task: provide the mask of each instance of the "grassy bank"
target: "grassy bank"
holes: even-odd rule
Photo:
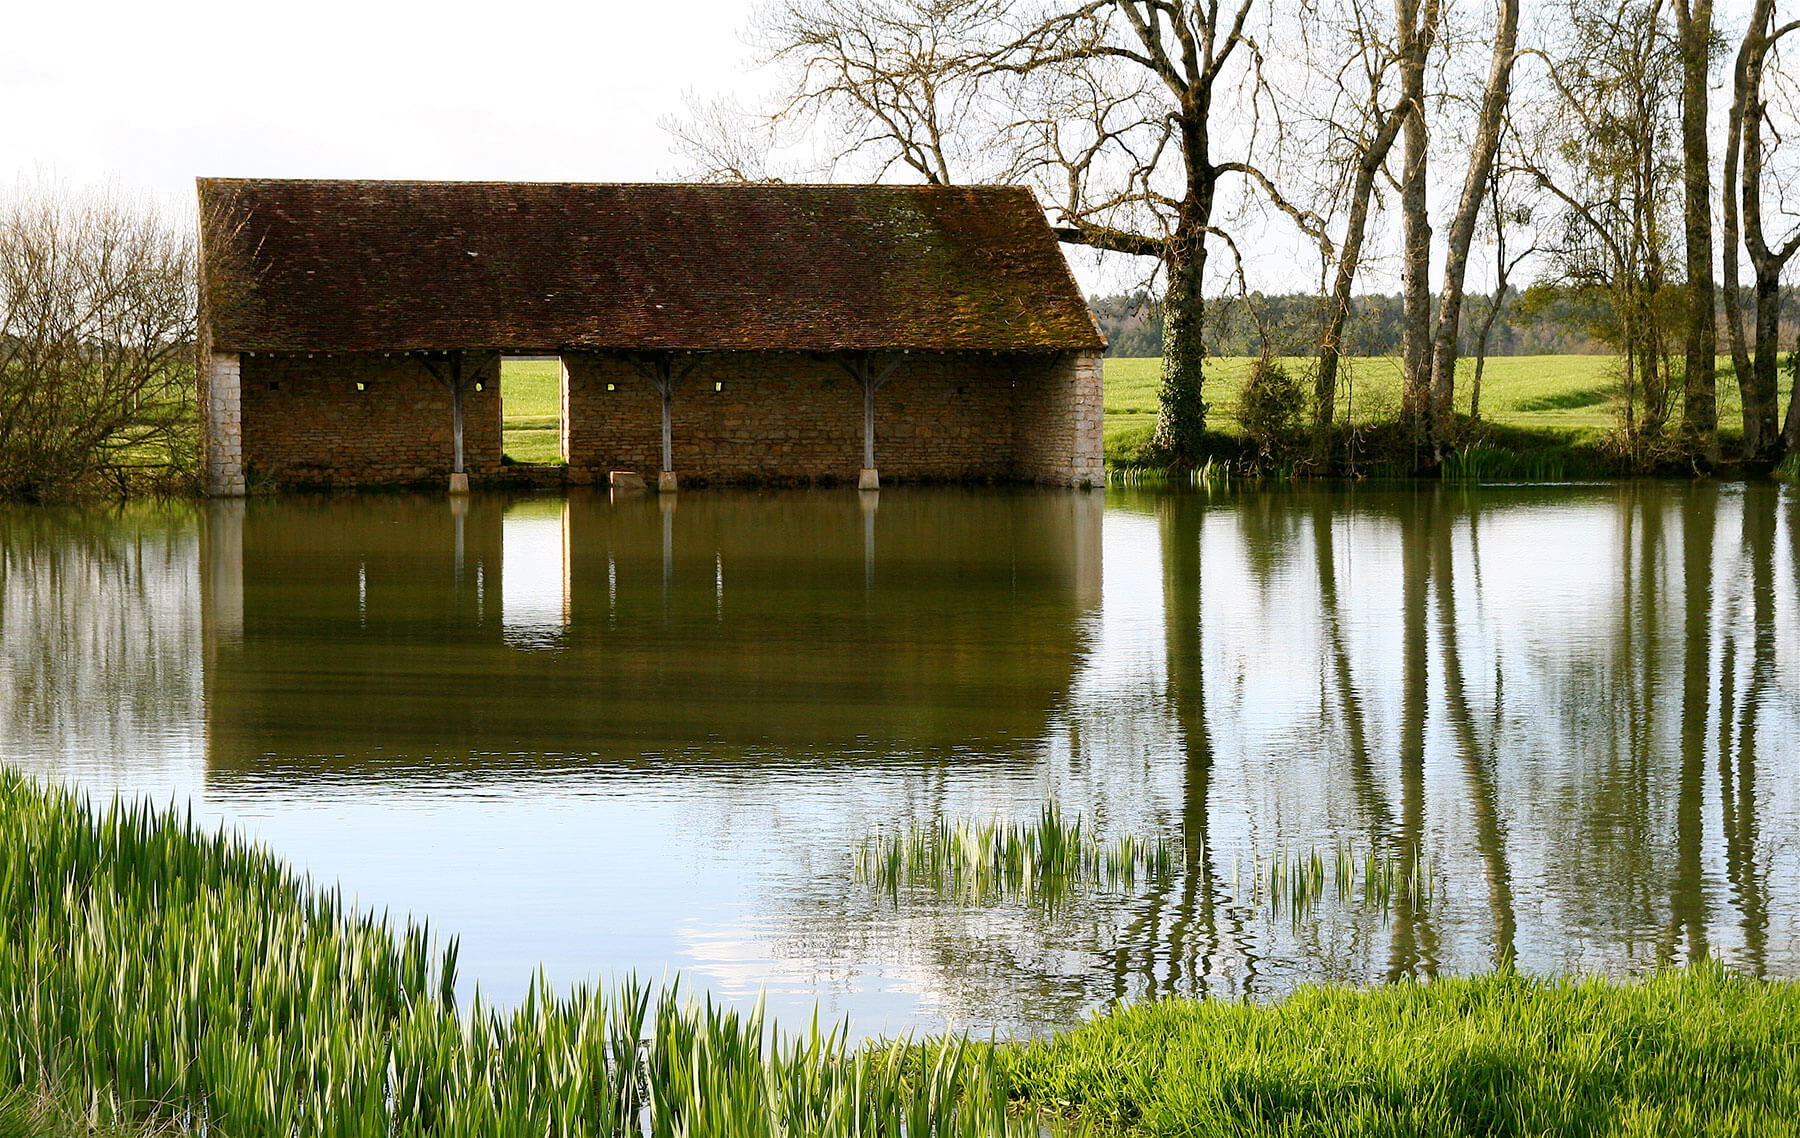
[[[1512,974],[1364,991],[1304,991],[1276,1005],[1170,1002],[1122,1008],[1043,1042],[991,1046],[957,1037],[852,1046],[831,1030],[784,1036],[756,1012],[741,1014],[625,982],[610,992],[555,993],[540,977],[517,1009],[456,1004],[454,946],[435,947],[428,929],[355,913],[261,850],[141,805],[94,810],[69,795],[0,771],[0,1135],[86,1133],[89,1122],[153,1132],[218,1135],[519,1136],[1036,1135],[1036,1111],[1077,1117],[1086,1126],[1168,1135],[1789,1134],[1800,1120],[1800,987],[1745,980],[1704,964],[1633,985],[1522,980]]]
[[[1601,443],[1620,424],[1618,361],[1606,356],[1497,356],[1486,361],[1482,383],[1481,422],[1485,445],[1475,447],[1477,462],[1485,460],[1499,478],[1575,477],[1610,472],[1611,461],[1600,457]],[[1132,462],[1151,438],[1157,417],[1161,361],[1153,357],[1106,360],[1104,443],[1109,463]],[[1402,402],[1399,360],[1385,356],[1344,359],[1337,409],[1339,423],[1366,429],[1396,422]],[[1239,400],[1253,361],[1245,356],[1209,359],[1206,377],[1208,425],[1224,451],[1233,448],[1241,434],[1237,418]],[[1718,411],[1722,444],[1729,455],[1741,438],[1741,405],[1730,358],[1719,358]],[[1465,358],[1458,363],[1458,410],[1466,415],[1475,362]],[[1292,375],[1307,376],[1314,362],[1308,357],[1282,360]],[[1793,380],[1784,369],[1780,383],[1783,407]],[[1459,481],[1469,471],[1456,470],[1448,475]],[[1679,404],[1671,412],[1671,424],[1680,418]]]
[[[1141,1134],[1238,1136],[1515,1135],[1790,1135],[1800,1131],[1800,988],[1791,983],[1759,983],[1705,963],[1632,983],[1534,980],[1508,974],[1361,990],[1303,989],[1275,1006],[1177,1000],[1122,1009],[1054,1039],[1001,1053],[1015,1093],[1043,1106]]]

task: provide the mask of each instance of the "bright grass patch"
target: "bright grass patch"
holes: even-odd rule
[[[503,423],[503,452],[515,462],[555,464],[562,462],[560,435],[561,407],[560,366],[557,360],[514,360],[502,360],[501,392]]]
[[[1121,1008],[1054,1038],[999,1052],[1017,1095],[1085,1121],[1149,1135],[1214,1136],[1592,1136],[1791,1135],[1800,1130],[1800,984],[1744,979],[1715,964],[1702,963],[1633,982],[1533,979],[1509,973],[1366,989],[1304,988],[1270,1007],[1230,1001],[1169,1001]]]
[[[1490,356],[1484,368],[1481,402],[1482,419],[1498,427],[1553,435],[1568,444],[1592,443],[1618,425],[1618,361],[1604,355]],[[1104,442],[1107,458],[1116,461],[1138,452],[1151,436],[1156,420],[1162,360],[1154,358],[1109,358],[1105,361]],[[1362,425],[1392,422],[1399,414],[1401,394],[1400,360],[1393,357],[1349,357],[1342,359],[1337,410],[1339,421]],[[1253,362],[1249,357],[1220,357],[1207,361],[1205,391],[1209,430],[1237,435],[1237,403]],[[1741,433],[1741,406],[1730,358],[1720,357],[1717,385],[1721,434],[1732,438]],[[1467,414],[1475,361],[1465,358],[1458,362],[1457,410]],[[1293,374],[1309,378],[1315,361],[1312,357],[1291,357],[1280,360]],[[1783,406],[1792,380],[1784,371],[1781,380]],[[1672,411],[1672,423],[1680,417],[1679,404]]]

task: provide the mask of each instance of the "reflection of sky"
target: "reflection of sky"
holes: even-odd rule
[[[566,627],[570,608],[568,568],[566,501],[559,499],[527,499],[508,507],[502,522],[502,572],[503,628],[506,642],[520,648],[553,647]]]
[[[1064,1021],[1114,992],[1106,971],[1148,910],[1142,898],[1045,917],[1024,908],[892,907],[848,884],[850,848],[871,826],[914,818],[1032,814],[1048,794],[1115,831],[1176,832],[1192,788],[1184,771],[1194,706],[1175,691],[1170,652],[1190,643],[1205,665],[1204,711],[1214,748],[1205,783],[1210,868],[1225,883],[1246,857],[1367,836],[1371,829],[1350,776],[1345,697],[1331,669],[1315,515],[1245,496],[1220,499],[1193,524],[1198,611],[1170,613],[1168,504],[1153,496],[1115,497],[1103,518],[1100,606],[1082,617],[1082,655],[1028,760],[856,763],[780,754],[767,764],[707,762],[709,741],[693,740],[694,761],[518,768],[515,776],[384,777],[379,783],[204,780],[205,731],[198,547],[190,520],[129,530],[97,545],[67,536],[32,545],[1,527],[0,747],[35,771],[92,787],[195,798],[198,816],[239,826],[368,907],[421,914],[462,939],[464,976],[506,1001],[541,964],[558,984],[634,970],[747,1001],[763,988],[783,1022],[852,1013],[859,1033],[959,1022],[978,1027]],[[1397,813],[1405,792],[1399,762],[1406,558],[1441,560],[1423,597],[1429,668],[1422,825],[1447,889],[1434,919],[1446,968],[1484,968],[1494,919],[1475,812],[1477,774],[1451,716],[1443,663],[1453,632],[1478,751],[1493,782],[1525,968],[1638,968],[1658,954],[1674,861],[1683,588],[1679,496],[1668,498],[1661,548],[1644,554],[1642,525],[1610,490],[1564,498],[1489,496],[1478,515],[1454,511],[1447,535],[1410,548],[1397,515],[1338,502],[1318,516],[1334,560],[1341,631],[1365,723],[1374,790]],[[1756,611],[1738,493],[1726,491],[1718,513],[1706,610],[1727,638],[1708,647],[1714,699],[1725,682],[1756,705],[1753,881],[1765,896],[1769,971],[1800,973],[1800,776],[1786,760],[1800,738],[1800,678],[1792,635],[1777,636],[1773,666],[1753,692],[1749,642]],[[1218,992],[1275,991],[1297,979],[1378,977],[1389,930],[1345,915],[1303,929],[1223,909],[1200,961]],[[569,611],[564,505],[560,499],[516,502],[502,519],[502,603],[506,643],[527,648],[560,644]],[[1707,709],[1700,870],[1707,936],[1728,958],[1743,959],[1746,880],[1727,852],[1722,746],[1746,712]],[[1797,627],[1793,494],[1783,498],[1774,554],[1773,627]],[[1641,746],[1621,728],[1619,692],[1647,667],[1652,671]],[[1148,967],[1162,984],[1193,963],[1158,957]],[[709,557],[708,600],[727,586],[721,558]]]

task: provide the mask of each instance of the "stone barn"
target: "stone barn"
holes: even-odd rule
[[[1038,204],[1026,188],[648,184],[644,185],[201,179],[201,407],[207,488],[216,495],[243,494],[247,484],[336,487],[447,482],[454,491],[503,475],[500,359],[520,354],[561,359],[560,439],[568,483],[599,483],[627,471],[672,490],[679,480],[710,483],[1016,479],[1077,486],[1101,480],[1102,339]]]

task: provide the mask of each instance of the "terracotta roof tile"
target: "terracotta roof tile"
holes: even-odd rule
[[[1034,198],[1026,188],[668,184],[664,185],[200,179],[206,295],[214,346],[221,350],[444,350],[456,348],[686,350],[1053,350],[1098,348],[1104,343]]]

